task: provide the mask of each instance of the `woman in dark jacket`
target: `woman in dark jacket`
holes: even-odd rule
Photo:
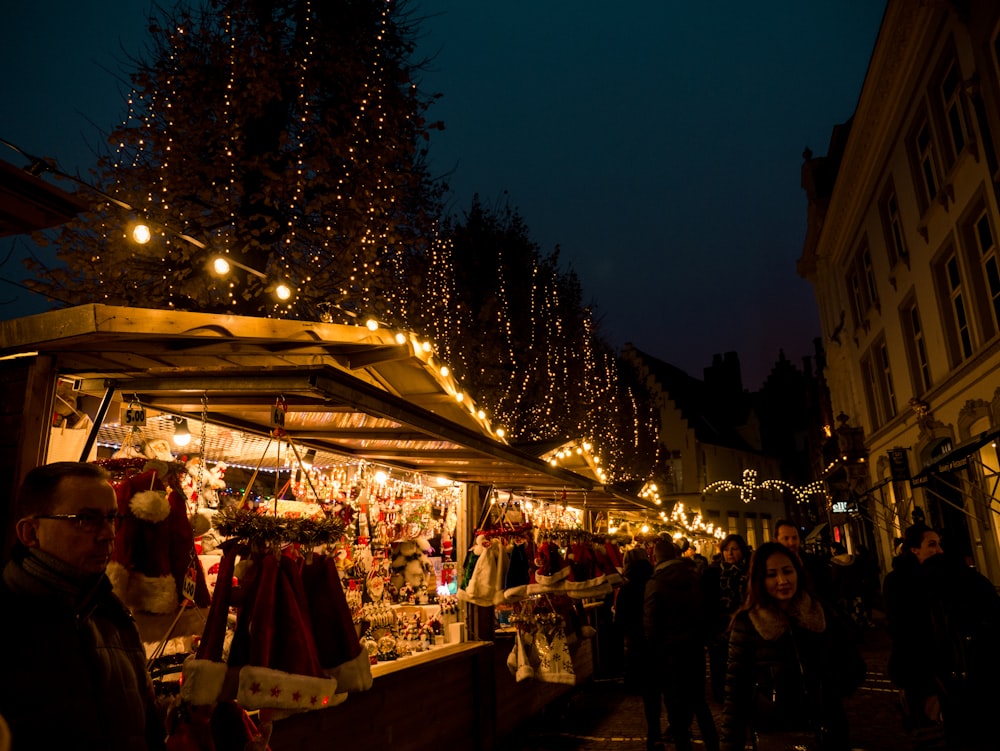
[[[864,680],[864,666],[854,641],[805,585],[806,578],[798,558],[780,543],[770,542],[761,546],[751,557],[747,600],[735,615],[732,622],[722,724],[722,751],[743,751],[748,730],[756,747],[781,736],[783,743],[794,743],[793,737],[827,751],[845,751],[849,749],[847,721],[841,701]]]
[[[733,615],[745,600],[750,551],[745,539],[738,534],[730,534],[721,542],[719,559],[709,565],[702,578],[706,607],[708,611],[712,633],[709,638],[708,647],[712,696],[717,703],[723,703],[730,623]]]
[[[645,586],[654,571],[644,548],[632,548],[626,552],[623,561],[624,584],[619,588],[615,601],[614,618],[624,640],[624,677],[626,688],[642,696],[647,727],[647,747],[653,749],[661,739],[661,704],[658,686],[652,677],[643,624]]]

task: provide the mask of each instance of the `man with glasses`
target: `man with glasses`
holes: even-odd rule
[[[60,462],[32,469],[24,479],[15,501],[16,543],[11,560],[4,566],[0,583],[0,642],[6,646],[0,660],[0,713],[11,727],[12,749],[83,748],[145,751],[164,748],[164,730],[155,706],[151,682],[145,667],[145,652],[132,616],[116,596],[104,571],[112,555],[117,515],[116,497],[106,472],[96,464]]]

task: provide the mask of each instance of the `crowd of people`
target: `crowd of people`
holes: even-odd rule
[[[707,751],[730,751],[802,748],[823,751],[850,751],[849,729],[843,701],[861,686],[867,671],[858,645],[878,590],[878,576],[863,557],[834,548],[826,559],[803,551],[796,524],[782,520],[775,525],[775,539],[751,551],[744,539],[734,533],[722,540],[712,561],[698,556],[692,546],[663,535],[651,548],[634,547],[624,555],[623,581],[614,603],[615,620],[624,638],[625,684],[643,697],[648,749],[663,748],[663,708],[677,751],[691,751],[694,724]],[[134,750],[164,748],[164,735],[135,622],[114,592],[104,570],[111,556],[117,513],[116,498],[105,471],[93,464],[60,461],[28,472],[15,501],[15,547],[0,576],[0,633],[8,645],[0,688],[0,743],[15,748],[92,748]],[[919,748],[980,751],[997,747],[991,711],[999,698],[1000,598],[994,585],[960,558],[947,555],[938,532],[920,522],[907,529],[883,586],[882,599],[892,644],[888,675],[900,690],[903,725]],[[55,688],[72,690],[72,701],[58,703],[60,722],[51,722]],[[708,698],[722,707],[718,728]]]
[[[863,548],[851,554],[835,543],[826,556],[804,551],[796,524],[783,520],[775,524],[775,538],[752,551],[740,534],[726,536],[712,560],[698,563],[683,540],[658,538],[650,554],[641,546],[627,552],[623,584],[615,600],[615,617],[625,641],[625,685],[643,698],[648,749],[663,748],[662,715],[665,708],[670,735],[678,751],[691,749],[694,722],[706,750],[731,751],[800,748],[822,751],[847,751],[852,747],[844,703],[865,681],[866,667],[859,648],[876,603],[885,610],[892,647],[888,674],[901,693],[901,733],[910,734],[915,748],[978,751],[997,747],[988,709],[1000,696],[994,676],[1000,661],[1000,597],[992,583],[960,559],[944,554],[938,533],[921,523],[907,530],[881,592],[879,570]],[[709,700],[717,704],[718,727],[714,721]]]

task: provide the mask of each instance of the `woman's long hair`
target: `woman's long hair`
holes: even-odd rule
[[[800,597],[801,593],[809,590],[809,585],[807,577],[801,562],[795,554],[782,544],[774,541],[763,544],[751,555],[747,589],[747,596],[742,606],[734,613],[734,617],[742,612],[752,610],[757,607],[768,607],[777,606],[777,601],[767,593],[765,584],[768,560],[773,554],[780,553],[786,555],[792,563],[796,571],[797,583],[795,598]]]

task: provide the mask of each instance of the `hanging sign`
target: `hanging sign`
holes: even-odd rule
[[[126,427],[145,427],[146,423],[146,413],[145,408],[138,404],[132,403],[127,406],[123,405],[120,416],[120,423]]]
[[[280,396],[276,401],[271,410],[271,423],[274,428],[283,429],[285,424],[285,417],[287,410],[287,403],[285,399]]]
[[[896,447],[888,450],[888,455],[891,479],[896,482],[910,480],[910,470],[905,448]]]

